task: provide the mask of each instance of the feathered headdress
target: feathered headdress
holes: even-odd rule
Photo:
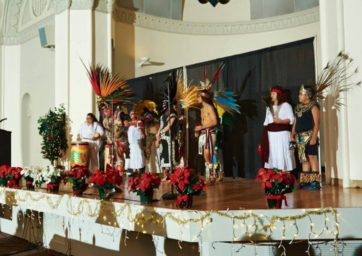
[[[131,103],[132,97],[133,97],[133,93],[129,87],[126,81],[122,80],[118,74],[112,75],[108,68],[100,64],[86,66],[82,60],[82,62],[87,71],[90,82],[92,86],[94,92],[98,97],[98,103],[102,102],[107,101],[105,102],[122,103]]]
[[[134,105],[133,109],[134,113],[138,116],[142,116],[146,113],[145,112],[151,113],[158,114],[157,108],[157,104],[154,102],[150,100],[141,100]]]
[[[219,117],[221,118],[225,112],[233,114],[236,113],[240,113],[239,106],[237,100],[237,95],[233,91],[229,90],[218,91],[214,92],[214,86],[220,75],[222,70],[225,66],[223,62],[218,68],[213,75],[211,80],[206,79],[206,71],[205,67],[203,76],[205,81],[200,81],[199,91],[206,91],[209,96],[213,98],[213,102],[217,110]]]
[[[164,94],[163,107],[162,105],[163,112],[168,109],[169,105],[169,100],[171,106],[175,106],[179,109],[186,109],[197,108],[198,103],[197,100],[199,90],[197,86],[193,85],[186,86],[181,72],[182,71],[178,70],[172,73],[166,80],[167,86],[165,89]]]
[[[328,96],[332,96],[333,102],[332,107],[339,110],[343,103],[341,97],[341,93],[347,91],[351,89],[355,86],[359,86],[361,83],[361,81],[355,82],[350,79],[358,72],[358,68],[354,67],[353,59],[349,57],[349,55],[341,51],[332,63],[328,63],[319,76],[318,75],[317,81],[314,87],[314,91],[316,98],[320,101],[324,101]],[[301,90],[305,89],[303,85]]]

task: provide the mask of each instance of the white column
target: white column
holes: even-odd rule
[[[95,63],[99,63],[105,65],[111,70],[112,68],[112,14],[111,16],[112,1],[109,1],[108,5],[103,7],[102,9],[98,9],[94,12],[95,18],[95,37],[94,35],[95,41]]]
[[[59,106],[60,104],[64,104],[67,112],[69,113],[69,38],[69,17],[69,9],[67,8],[61,12],[55,15],[55,71],[55,106]]]
[[[351,181],[362,181],[362,175],[359,170],[362,163],[361,155],[362,151],[360,145],[362,142],[362,136],[360,132],[361,120],[356,116],[359,116],[360,100],[362,96],[362,91],[357,88],[341,95],[346,106],[341,108],[340,112],[333,112],[328,105],[326,120],[326,131],[329,143],[325,151],[328,155],[329,169],[332,173],[332,177],[336,178],[343,179],[343,187],[349,187],[352,185]],[[320,0],[320,7],[321,45],[321,60],[323,67],[329,61],[334,59],[341,50],[345,50],[355,61],[356,65],[362,67],[362,54],[360,49],[362,42],[362,34],[360,30],[362,5],[361,1],[357,0],[351,0],[347,1],[339,0]],[[361,80],[361,76],[358,73],[355,78]]]
[[[69,49],[69,115],[72,122],[72,134],[76,135],[78,128],[85,120],[86,114],[94,111],[94,106],[93,91],[86,72],[81,60],[87,65],[93,63],[93,24],[92,9],[83,10],[76,10],[70,9]]]
[[[12,146],[11,150],[12,166],[22,166],[21,143],[21,105],[20,82],[20,58],[21,50],[20,52],[21,47],[17,45],[15,46],[2,46],[1,66],[2,70],[1,74],[2,94],[2,103],[3,107],[2,112],[3,117],[9,118],[3,123],[2,128],[12,132]]]
[[[349,177],[351,181],[351,186],[362,185],[362,173],[360,169],[362,165],[362,150],[361,146],[362,142],[361,125],[362,125],[360,109],[361,109],[362,88],[355,88],[347,93],[346,97],[345,118],[349,122],[345,122],[346,128],[348,132],[347,144],[349,142],[348,147],[348,151],[343,153],[348,154],[349,165],[348,163]],[[343,26],[345,51],[353,58],[355,65],[359,67],[359,72],[354,76],[354,81],[361,81],[362,77],[361,73],[362,67],[362,33],[361,29],[362,19],[361,12],[362,14],[362,1],[358,0],[344,0],[341,8],[344,20]],[[350,185],[347,182],[346,185]]]

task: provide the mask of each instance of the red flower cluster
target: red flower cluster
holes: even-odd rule
[[[261,186],[267,190],[269,194],[282,194],[288,192],[289,192],[295,188],[296,184],[296,180],[293,174],[289,172],[285,171],[281,171],[276,169],[270,169],[260,168],[258,172],[258,174],[256,178],[257,181],[262,181]]]
[[[70,179],[80,179],[85,178],[90,176],[90,172],[89,169],[83,166],[75,166],[69,171],[65,172],[65,174],[64,175],[67,180]]]
[[[18,188],[19,186],[19,182],[22,176],[21,172],[22,170],[22,168],[18,167],[11,167],[7,165],[3,165],[1,166],[0,167],[0,186],[6,186],[10,188]]]
[[[154,173],[146,172],[140,175],[136,173],[134,173],[132,177],[128,180],[128,187],[131,192],[144,192],[148,190],[158,188],[160,184],[161,180],[159,176]]]
[[[170,180],[171,184],[175,185],[179,193],[184,195],[185,194],[193,195],[199,193],[203,191],[205,191],[206,187],[204,180],[199,177],[200,176],[195,175],[189,167],[178,167],[170,177]]]
[[[106,171],[97,170],[97,171],[92,174],[89,181],[95,185],[95,186],[102,187],[109,189],[112,188],[117,185],[120,185],[122,181],[122,178],[117,170],[109,166],[108,165]]]

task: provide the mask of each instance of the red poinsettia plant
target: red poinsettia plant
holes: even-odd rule
[[[290,172],[285,171],[276,169],[272,169],[260,168],[257,175],[256,180],[261,182],[261,186],[265,189],[265,193],[269,195],[279,195],[291,192],[297,188],[297,183],[295,178],[293,174]]]
[[[160,177],[155,173],[146,172],[141,174],[135,172],[128,181],[128,186],[131,192],[146,192],[147,190],[160,188],[159,187],[161,181]]]
[[[86,190],[88,186],[87,179],[90,175],[90,173],[89,169],[83,166],[79,166],[77,165],[73,167],[72,168],[72,169],[64,173],[64,183],[68,183],[68,182],[72,184],[73,192],[74,195],[80,195]]]
[[[18,188],[19,186],[19,182],[22,176],[21,172],[22,170],[22,168],[18,167],[12,167],[7,165],[3,165],[1,166],[0,167],[0,186],[5,186],[11,188]]]
[[[106,194],[106,190],[114,189],[115,187],[120,185],[122,181],[122,177],[121,177],[119,172],[114,168],[113,168],[109,165],[108,165],[105,171],[99,170],[95,171],[91,176],[89,180],[90,184],[91,182],[95,188],[98,189],[100,199],[104,199]]]
[[[205,191],[206,187],[205,181],[200,177],[193,172],[191,168],[187,167],[177,167],[171,175],[170,177],[170,181],[176,188],[176,189],[179,194],[177,198],[177,206],[181,208],[192,208],[193,195],[199,195],[200,193]]]

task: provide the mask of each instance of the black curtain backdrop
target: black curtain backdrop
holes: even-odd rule
[[[265,116],[265,106],[261,98],[268,93],[270,88],[275,85],[281,86],[290,91],[292,104],[297,102],[298,91],[301,84],[310,85],[315,82],[315,71],[313,38],[238,55],[198,64],[187,67],[187,78],[189,83],[198,85],[203,78],[204,69],[206,72],[206,76],[210,79],[220,64],[224,62],[225,66],[216,84],[216,88],[220,90],[225,89],[238,92],[242,115],[232,116],[232,125],[223,124],[223,157],[225,176],[236,176],[250,178],[254,178],[257,171],[261,166],[261,160],[255,152],[259,143]],[[135,99],[149,99],[161,103],[161,92],[165,87],[164,81],[172,70],[128,81],[136,95]],[[193,133],[194,126],[200,120],[198,111],[189,111],[190,134],[189,165],[203,174],[203,158],[197,154],[197,141]],[[227,118],[228,124],[230,118]]]

